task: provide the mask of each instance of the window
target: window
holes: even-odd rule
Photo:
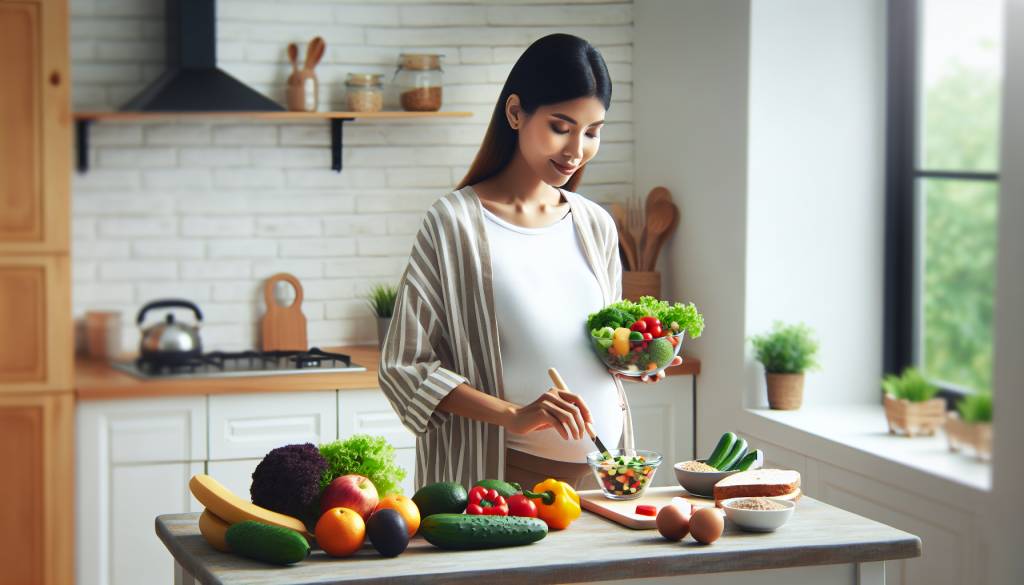
[[[992,327],[995,282],[1000,110],[1002,65],[1002,0],[894,0],[889,3],[887,119],[887,160],[884,364],[886,372],[896,372],[914,364],[948,394],[991,389],[993,340]]]

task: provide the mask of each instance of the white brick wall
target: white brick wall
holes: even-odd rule
[[[229,120],[197,122],[186,118],[145,123],[96,122],[91,130],[90,172],[73,178],[74,306],[77,316],[92,308],[122,311],[124,347],[136,345],[135,314],[144,303],[160,297],[179,296],[195,301],[205,312],[204,342],[208,348],[241,349],[256,345],[264,278],[281,270],[295,274],[304,283],[310,344],[374,343],[377,328],[362,296],[375,282],[397,282],[426,207],[460,180],[475,155],[502,83],[515,60],[530,42],[553,31],[575,33],[593,42],[605,57],[615,85],[600,152],[578,191],[601,203],[633,194],[632,93],[632,7],[630,2],[529,0],[428,2],[411,0],[379,4],[324,0],[278,1],[218,0],[218,58],[220,67],[276,100],[284,101],[284,83],[290,69],[284,49],[289,42],[305,43],[319,33],[329,47],[319,69],[322,109],[343,109],[344,76],[349,72],[377,72],[390,79],[400,51],[444,52],[445,109],[473,111],[470,119],[345,124],[344,173],[330,172],[328,125]],[[75,110],[116,109],[163,71],[163,0],[71,0],[73,97]],[[398,110],[395,92],[386,90],[385,107]]]

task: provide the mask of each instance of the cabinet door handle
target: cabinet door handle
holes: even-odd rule
[[[61,76],[60,72],[56,70],[50,73],[49,80],[50,84],[55,87],[60,85],[61,81]]]

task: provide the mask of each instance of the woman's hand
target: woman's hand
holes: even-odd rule
[[[552,387],[529,405],[517,407],[505,427],[512,433],[523,434],[547,428],[553,428],[566,440],[574,439],[578,440],[588,435],[588,426],[592,422],[590,410],[579,395]]]
[[[662,380],[666,376],[664,368],[656,376],[652,377],[645,373],[639,377],[629,376],[624,375],[610,368],[607,370],[616,377],[622,380],[626,380],[634,382],[651,383],[655,383]],[[675,356],[667,367],[677,366],[681,364],[683,360],[682,356]]]

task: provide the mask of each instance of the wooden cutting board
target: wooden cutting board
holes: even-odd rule
[[[652,487],[647,489],[642,497],[631,500],[613,500],[606,498],[601,490],[586,490],[578,492],[581,501],[581,505],[584,509],[633,529],[656,529],[656,516],[637,515],[634,511],[637,505],[653,505],[659,510],[664,506],[669,504],[673,497],[682,497],[691,503],[695,508],[708,507],[714,507],[714,500],[695,496],[678,486],[668,486],[666,487]]]
[[[305,351],[309,349],[307,335],[307,321],[301,310],[301,306],[303,299],[303,289],[298,279],[293,275],[286,273],[279,273],[267,279],[264,286],[264,292],[266,311],[262,319],[261,330],[262,350],[267,351],[285,350],[292,351]],[[286,307],[279,305],[275,297],[274,291],[277,283],[282,281],[288,282],[295,289],[295,298],[292,304]]]

